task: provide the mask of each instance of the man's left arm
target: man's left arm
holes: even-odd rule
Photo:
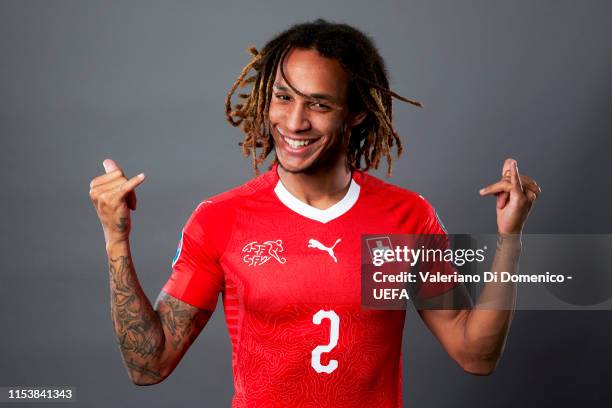
[[[494,370],[502,354],[513,316],[516,293],[515,283],[490,282],[486,284],[472,309],[446,310],[423,309],[418,311],[426,324],[434,334],[451,357],[467,372],[479,375],[488,375]],[[515,273],[518,268],[518,260],[522,249],[521,238],[522,229],[531,209],[541,190],[534,180],[527,176],[520,176],[515,159],[507,159],[503,167],[501,180],[480,190],[481,196],[496,195],[497,224],[499,233],[495,257],[490,270],[499,272],[504,271]],[[450,294],[441,295],[457,299],[469,299],[464,286],[459,284]],[[432,304],[437,304],[432,298]]]

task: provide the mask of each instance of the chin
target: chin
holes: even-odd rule
[[[316,169],[321,167],[318,159],[321,152],[317,151],[312,154],[305,157],[297,157],[283,153],[280,154],[276,151],[276,157],[280,167],[287,172],[296,174],[299,173],[312,173]]]
[[[293,163],[289,161],[278,159],[279,166],[284,170],[290,173],[298,174],[299,173],[311,173],[314,169],[313,163],[302,161],[298,163]]]

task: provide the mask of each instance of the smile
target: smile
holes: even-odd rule
[[[279,134],[282,138],[287,144],[287,145],[293,149],[298,150],[310,145],[320,139],[321,138],[301,139],[297,139],[291,138],[285,135],[279,130],[277,129]]]
[[[314,140],[301,140],[291,139],[287,137],[283,136],[284,139],[292,148],[297,149],[308,145],[312,143]]]

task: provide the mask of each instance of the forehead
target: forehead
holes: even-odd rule
[[[283,69],[285,76],[292,86],[303,94],[307,95],[318,94],[326,94],[331,96],[338,102],[345,102],[346,98],[349,78],[348,74],[336,59],[328,58],[321,55],[318,51],[311,49],[292,49],[288,53],[284,60]],[[279,85],[288,86],[280,74],[280,66],[276,73],[275,84]]]

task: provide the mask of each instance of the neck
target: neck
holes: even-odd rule
[[[299,172],[295,173],[289,172],[279,165],[277,169],[280,180],[289,192],[301,201],[318,209],[326,209],[332,206],[341,200],[346,194],[350,186],[351,180],[351,172],[345,160],[338,160],[333,166],[319,169],[313,172]]]

